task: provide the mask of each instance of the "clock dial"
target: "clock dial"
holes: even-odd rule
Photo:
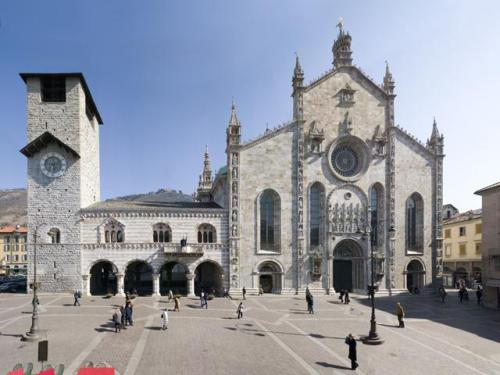
[[[59,177],[63,175],[66,169],[66,161],[64,157],[58,153],[54,152],[51,152],[44,155],[40,162],[41,169],[44,174],[49,177],[54,178]]]

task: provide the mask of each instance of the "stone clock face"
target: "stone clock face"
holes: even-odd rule
[[[63,175],[66,169],[67,165],[66,161],[64,157],[58,153],[55,152],[51,152],[44,155],[40,162],[40,166],[42,171],[46,176],[54,178],[59,177]]]

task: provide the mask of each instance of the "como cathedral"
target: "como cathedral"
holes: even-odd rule
[[[430,137],[425,144],[394,123],[395,83],[388,66],[380,85],[352,63],[351,36],[339,25],[338,35],[333,44],[333,67],[319,78],[307,83],[298,57],[293,72],[291,92],[294,117],[290,121],[251,140],[244,140],[244,130],[233,104],[226,129],[227,164],[213,174],[207,151],[197,191],[192,202],[100,201],[100,171],[99,130],[102,120],[82,73],[20,73],[27,87],[27,144],[21,151],[27,158],[28,185],[29,277],[33,280],[35,260],[40,290],[54,292],[80,290],[86,295],[137,293],[141,295],[162,295],[171,291],[192,297],[204,288],[221,295],[226,288],[231,294],[240,294],[243,287],[250,293],[296,294],[308,288],[314,293],[333,293],[342,289],[365,294],[372,278],[379,292],[395,293],[434,286],[441,276],[443,137],[429,120]]]

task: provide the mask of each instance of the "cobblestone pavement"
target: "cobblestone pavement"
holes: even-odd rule
[[[304,297],[294,296],[249,296],[245,302],[245,318],[237,321],[235,312],[238,301],[218,299],[209,302],[208,310],[200,309],[198,299],[181,298],[181,312],[169,312],[170,321],[168,331],[161,331],[160,308],[174,308],[164,297],[140,297],[135,300],[135,325],[115,335],[110,321],[113,311],[119,304],[124,302],[123,298],[85,297],[80,307],[74,307],[71,295],[46,294],[40,297],[40,325],[49,341],[49,364],[63,363],[72,375],[83,362],[106,362],[115,367],[121,375],[146,374],[282,374],[333,374],[352,373],[344,339],[349,332],[358,338],[369,332],[370,302],[365,296],[352,296],[351,305],[342,305],[336,296],[315,296],[315,315],[307,314]],[[500,314],[477,306],[474,300],[460,304],[454,294],[450,293],[444,305],[434,296],[425,295],[376,298],[378,329],[385,342],[379,346],[368,346],[358,342],[358,374],[500,374]],[[36,361],[37,344],[20,342],[21,335],[29,329],[31,321],[31,307],[29,295],[0,295],[0,375],[19,362]],[[406,329],[396,328],[395,305],[396,301],[401,301],[407,312]]]

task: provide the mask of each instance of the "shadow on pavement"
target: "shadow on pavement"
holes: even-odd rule
[[[161,331],[162,329],[162,327],[156,326],[146,326],[148,327],[143,327],[146,329],[158,331]]]
[[[342,366],[328,363],[324,362],[316,362],[316,364],[323,366],[323,367],[332,368],[340,369],[351,370],[351,368],[349,367]]]
[[[404,309],[406,319],[420,319],[427,320],[457,329],[465,331],[496,342],[498,341],[498,329],[500,326],[496,324],[497,329],[493,329],[492,324],[497,318],[498,310],[489,310],[476,304],[472,298],[467,302],[460,303],[457,296],[457,292],[449,291],[445,303],[442,303],[440,298],[436,295],[424,294],[412,295],[408,294],[392,296],[375,296],[375,304],[376,310],[380,310],[392,314],[396,324],[397,320],[396,313],[396,302],[401,302]],[[371,302],[369,298],[356,298],[357,302],[364,306],[371,307]],[[378,323],[380,325],[395,328],[396,325],[386,325]],[[406,321],[407,326],[412,324],[411,321]]]

